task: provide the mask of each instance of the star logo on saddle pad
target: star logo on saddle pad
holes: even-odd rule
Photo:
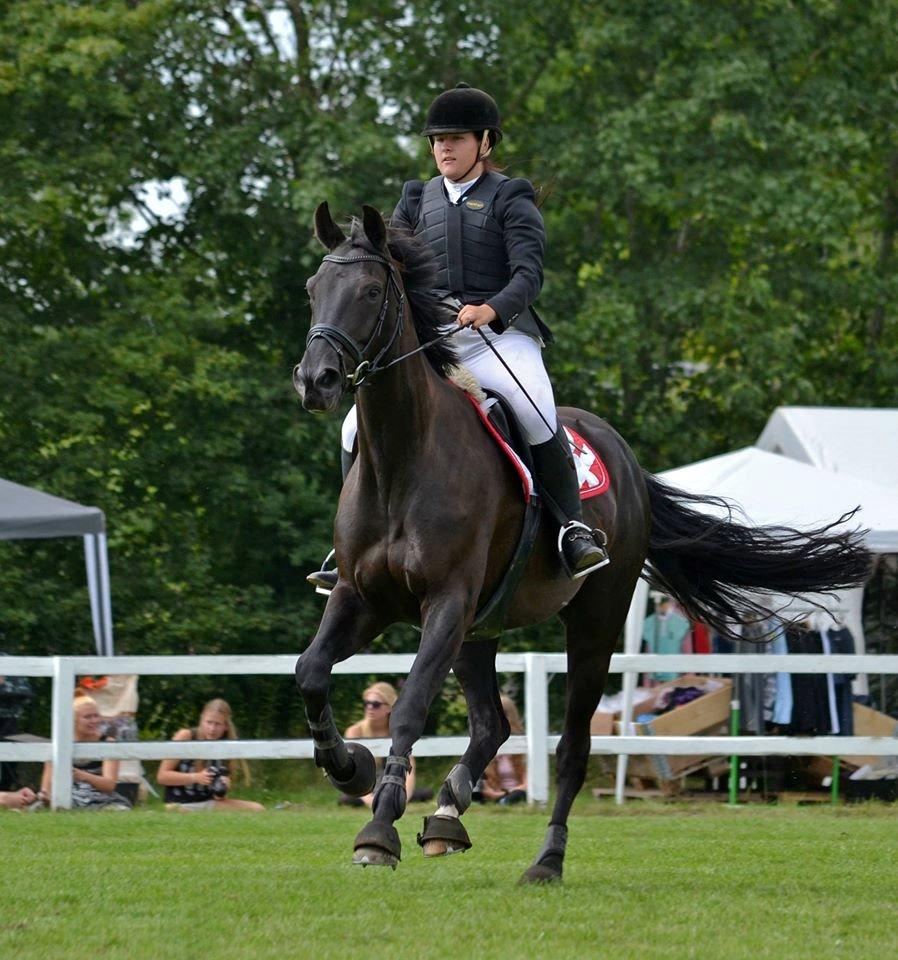
[[[609,474],[603,462],[594,449],[577,433],[569,427],[565,426],[580,485],[580,495],[581,501],[606,492],[610,484]]]

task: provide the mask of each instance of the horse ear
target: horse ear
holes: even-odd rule
[[[376,250],[386,250],[387,229],[381,214],[376,209],[369,205],[363,205],[363,226],[365,234],[375,249]]]
[[[315,214],[315,234],[320,243],[326,248],[331,251],[345,241],[346,237],[340,228],[332,219],[327,202],[323,201],[317,208]]]

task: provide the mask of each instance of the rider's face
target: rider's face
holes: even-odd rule
[[[480,164],[471,169],[478,157],[480,144],[474,132],[440,134],[433,137],[432,152],[440,173],[452,181],[468,173],[467,178],[473,179],[482,172]]]

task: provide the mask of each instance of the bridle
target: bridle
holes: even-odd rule
[[[322,261],[342,263],[378,262],[387,268],[387,285],[380,311],[373,332],[364,345],[341,329],[331,324],[319,323],[311,325],[306,341],[306,350],[317,337],[323,339],[338,355],[344,390],[355,392],[367,378],[382,369],[381,362],[402,332],[405,293],[398,279],[396,265],[386,257],[373,253],[353,256],[326,255]],[[371,361],[366,358],[367,351],[382,332],[390,305],[391,291],[396,297],[396,323],[388,341]],[[347,372],[345,361],[346,352],[356,364],[351,374]]]
[[[374,330],[364,345],[341,329],[331,324],[317,323],[310,327],[306,340],[306,350],[314,339],[322,338],[338,355],[344,391],[354,392],[376,374],[384,371],[403,360],[428,348],[439,341],[460,332],[464,328],[460,326],[439,335],[417,348],[386,363],[382,362],[403,331],[405,292],[398,278],[397,268],[392,259],[373,253],[354,256],[340,256],[332,253],[323,257],[323,261],[341,263],[378,262],[387,268],[387,287]],[[382,331],[390,305],[391,291],[396,297],[396,323],[388,341],[372,360],[366,359],[366,353]],[[351,374],[347,372],[344,359],[347,352],[356,364]]]

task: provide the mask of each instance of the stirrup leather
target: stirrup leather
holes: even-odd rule
[[[590,527],[584,523],[572,520],[560,527],[557,543],[557,549],[565,570],[572,579],[580,579],[611,563],[606,547],[607,543],[607,536],[602,530]],[[564,540],[568,533],[578,529],[585,531],[602,555],[602,559],[581,571],[573,572],[570,568],[564,549]]]

